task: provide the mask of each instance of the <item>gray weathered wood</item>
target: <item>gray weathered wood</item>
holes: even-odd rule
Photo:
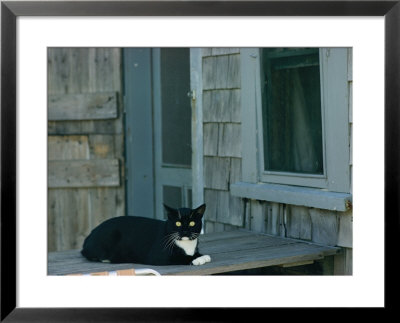
[[[84,239],[90,231],[90,221],[87,215],[89,207],[88,189],[50,189],[48,193],[48,221],[49,225],[48,236],[48,251],[65,250],[78,248],[81,246]]]
[[[240,55],[236,54],[231,55],[227,55],[215,56],[207,57],[203,58],[203,87],[205,90],[214,89],[229,89],[240,88]]]
[[[334,212],[326,210],[319,210],[311,208],[309,211],[312,223],[312,241],[318,243],[326,245],[331,245],[333,246],[337,245],[339,228],[338,215]]]
[[[90,159],[107,159],[112,158],[117,155],[118,156],[122,156],[122,151],[116,153],[116,146],[115,148],[116,140],[115,135],[109,135],[101,134],[103,135],[96,134],[92,134],[94,135],[89,135],[89,139]],[[121,141],[121,137],[117,142],[120,143]]]
[[[83,160],[61,161],[49,161],[48,168],[48,184],[49,188],[74,187],[92,187],[115,186],[120,186],[119,163],[118,159],[97,159],[95,160]]]
[[[105,92],[107,93],[95,93],[73,94],[50,94],[48,98],[48,119],[51,121],[76,120],[85,120],[108,119],[117,118],[117,98],[116,93]]]
[[[274,184],[259,183],[257,184],[241,182],[238,182],[230,185],[232,195],[240,197],[262,200],[273,202],[283,203],[295,205],[312,207],[338,211],[346,211],[349,205],[348,202],[351,201],[351,194],[331,192],[323,190],[311,188]]]
[[[205,220],[207,221],[211,221],[215,222],[217,218],[218,202],[218,191],[209,189],[205,189],[204,192],[204,202],[206,205]]]
[[[353,249],[349,248],[342,248],[342,250],[339,254],[334,257],[334,274],[337,275],[352,275],[353,273]]]
[[[48,275],[61,275],[77,273],[84,273],[108,271],[131,268],[151,268],[158,271],[163,275],[209,275],[218,273],[255,268],[278,265],[292,264],[298,262],[310,261],[324,258],[324,257],[337,254],[340,250],[339,248],[322,246],[291,239],[286,239],[263,234],[257,234],[245,231],[230,231],[201,236],[200,251],[204,254],[208,254],[213,258],[211,262],[201,266],[152,266],[136,264],[107,264],[88,261],[80,255],[79,250],[75,250],[53,253],[49,253]]]
[[[287,218],[286,229],[287,237],[305,240],[312,240],[312,223],[311,218],[309,212],[309,208],[300,206],[289,205],[286,206],[287,210]]]
[[[102,120],[92,120],[70,121],[48,121],[48,135],[64,135],[87,134],[103,134],[107,135],[122,134],[123,130],[122,124],[120,118],[116,119]]]
[[[353,222],[352,211],[348,211],[344,213],[339,213],[339,223],[338,236],[337,245],[343,247],[352,248],[353,246]]]
[[[218,141],[219,139],[218,148],[218,155],[222,157],[241,157],[242,144],[241,143],[241,124],[228,123],[226,124],[222,124],[219,128],[219,132]]]
[[[213,56],[221,55],[232,54],[236,54],[240,52],[240,48],[227,47],[224,47],[220,48],[211,48],[211,52]]]
[[[48,136],[48,160],[62,160],[85,159],[89,159],[89,143],[88,136],[80,135],[74,136]]]
[[[219,139],[218,141],[219,131],[219,124],[217,123],[204,123],[203,128],[203,137],[204,155],[207,156],[218,156],[218,147]]]
[[[205,188],[208,188],[224,190],[228,190],[229,179],[230,173],[230,158],[222,157],[204,157],[204,174]]]
[[[204,114],[203,112],[204,122],[234,122],[241,123],[240,112],[240,89],[221,89],[219,90],[209,90],[203,92],[203,106]]]
[[[207,208],[205,215],[207,221],[217,222],[221,224],[226,224],[236,226],[243,226],[243,203],[242,199],[231,196],[228,191],[205,189],[205,201]]]
[[[101,159],[119,160],[121,176],[124,176],[124,165],[122,105],[116,103],[121,101],[121,48],[48,48],[48,92],[53,98],[57,97],[66,102],[72,97],[78,98],[82,96],[85,100],[90,97],[107,94],[111,94],[114,106],[113,119],[103,119],[52,121],[48,121],[48,154],[49,160],[67,161]],[[64,250],[81,247],[84,238],[96,224],[111,216],[125,215],[125,201],[124,181],[121,181],[119,186],[109,187],[77,187],[49,188],[48,195],[48,250]],[[49,106],[49,116],[53,112]]]
[[[251,230],[255,232],[265,232],[266,213],[265,204],[255,200],[251,200],[250,206],[251,208]]]
[[[267,211],[265,233],[275,235],[279,235],[280,229],[280,204],[276,203],[266,203]]]

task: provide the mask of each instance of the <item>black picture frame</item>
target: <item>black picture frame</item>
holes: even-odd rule
[[[400,0],[390,1],[275,1],[271,0],[247,1],[85,1],[72,2],[48,1],[39,2],[31,1],[2,1],[1,6],[1,321],[10,322],[84,322],[88,321],[107,322],[152,321],[235,321],[235,310],[230,309],[227,317],[225,308],[206,312],[198,309],[166,309],[70,308],[55,309],[41,308],[16,308],[16,221],[17,199],[16,112],[16,39],[17,35],[16,20],[18,16],[385,16],[385,191],[385,308],[389,309],[396,305],[391,302],[389,287],[397,285],[398,278],[390,275],[388,263],[396,250],[396,244],[389,243],[389,238],[398,236],[399,222],[399,152],[400,64]]]

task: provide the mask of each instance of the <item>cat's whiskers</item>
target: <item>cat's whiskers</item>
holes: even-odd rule
[[[165,236],[164,241],[165,239],[164,245],[164,249],[167,250],[172,251],[175,241],[179,238],[179,234],[176,232],[170,234]]]

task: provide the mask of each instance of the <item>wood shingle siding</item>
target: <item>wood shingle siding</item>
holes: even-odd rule
[[[230,158],[224,157],[204,157],[204,168],[205,184],[205,188],[217,189],[222,190],[228,190],[229,186],[230,170]]]
[[[268,197],[261,191],[260,202],[253,197],[245,199],[232,196],[234,190],[232,184],[252,179],[257,183],[256,173],[244,174],[246,178],[242,178],[243,153],[247,145],[256,145],[256,133],[251,139],[243,143],[241,138],[244,130],[251,134],[249,129],[244,129],[242,125],[243,119],[246,115],[241,107],[243,102],[242,91],[242,74],[254,77],[251,70],[242,70],[240,63],[240,57],[244,54],[240,48],[203,48],[203,124],[204,170],[205,182],[204,199],[207,205],[207,210],[205,220],[205,232],[233,230],[232,228],[242,227],[257,232],[262,232],[278,236],[292,238],[329,245],[338,245],[348,248],[352,248],[352,211],[345,196],[339,196],[337,201],[331,201],[331,210],[324,210],[317,205],[309,206],[303,206],[286,203],[288,195],[281,201],[268,201]],[[348,68],[349,117],[350,129],[349,137],[351,146],[352,128],[352,72],[351,51],[349,51]],[[342,255],[335,257],[335,262],[344,268],[340,272],[351,273],[351,249],[347,249]],[[250,170],[256,172],[256,163]],[[352,166],[352,159],[350,154],[350,171]],[[316,196],[316,200],[320,200],[320,196]]]
[[[204,134],[204,155],[207,156],[234,157],[241,157],[241,125],[237,123],[206,123],[203,128]]]
[[[236,54],[232,55],[227,55],[215,56],[207,57],[203,59],[203,90],[224,89],[235,89],[240,88],[240,56]]]
[[[203,122],[234,122],[239,123],[241,122],[240,105],[240,90],[236,89],[219,89],[217,90],[210,90],[204,91],[203,100]]]
[[[207,206],[206,231],[219,231],[237,227],[242,227],[244,222],[244,204],[242,199],[234,197],[230,194],[230,183],[240,179],[241,175],[241,113],[240,90],[240,48],[205,48],[203,52],[203,114],[204,182],[205,186],[204,195]]]

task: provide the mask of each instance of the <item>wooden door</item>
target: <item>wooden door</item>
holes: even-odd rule
[[[163,202],[173,207],[192,206],[192,193],[191,189],[192,181],[191,114],[191,100],[188,95],[190,91],[190,50],[186,48],[133,48],[124,50],[126,130],[127,182],[127,214],[159,218],[164,219]]]

